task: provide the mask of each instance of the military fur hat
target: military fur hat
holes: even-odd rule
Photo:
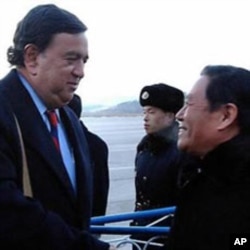
[[[148,106],[153,106],[161,109],[164,111],[168,112],[172,112],[175,114],[177,113],[179,109],[183,106],[184,100],[184,93],[180,90],[176,88],[163,83],[159,83],[157,84],[149,85],[142,88],[139,99],[141,107]]]

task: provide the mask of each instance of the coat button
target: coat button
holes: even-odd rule
[[[147,179],[146,175],[145,177],[144,175],[143,180],[146,181]]]

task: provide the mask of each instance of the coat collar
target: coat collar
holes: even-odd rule
[[[244,135],[239,135],[220,145],[215,149],[206,155],[202,161],[201,159],[201,166],[203,173],[208,175],[214,178],[219,181],[226,183],[231,182],[240,182],[246,179],[250,179],[250,154],[249,150],[250,146],[250,136]]]
[[[172,125],[156,133],[150,134],[147,135],[143,137],[141,141],[138,145],[137,148],[137,152],[139,152],[143,150],[148,150],[155,154],[159,153],[167,148],[172,145],[176,145],[177,140],[177,136],[178,126],[177,122],[174,122]]]

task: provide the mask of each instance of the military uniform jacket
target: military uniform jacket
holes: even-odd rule
[[[135,179],[136,193],[136,203],[135,210],[140,210],[151,209],[175,205],[176,201],[176,194],[177,190],[176,185],[176,181],[178,169],[178,165],[180,161],[180,153],[176,146],[177,125],[176,122],[173,126],[157,134],[146,135],[137,147],[136,164],[136,175]]]
[[[16,70],[12,70],[0,83],[0,134],[0,249],[54,249],[108,249],[108,244],[96,240],[88,233],[91,210],[92,193],[91,174],[88,149],[85,137],[78,119],[68,107],[59,109],[60,115],[65,127],[70,142],[73,148],[76,165],[77,191],[74,192],[60,156],[56,151],[47,128],[28,93],[21,83],[17,75]],[[24,197],[22,193],[22,164],[20,143],[15,124],[13,114],[17,117],[22,133],[26,152],[31,183],[34,195],[34,199]]]

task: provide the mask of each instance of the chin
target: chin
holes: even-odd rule
[[[182,151],[187,151],[187,144],[184,144],[186,143],[182,141],[184,140],[179,139],[177,143],[178,150],[179,149]]]

